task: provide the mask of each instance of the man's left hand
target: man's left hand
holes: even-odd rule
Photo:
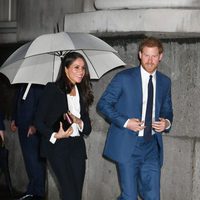
[[[0,130],[0,136],[2,140],[3,142],[4,140],[4,131],[2,130]]]
[[[160,121],[156,121],[152,123],[152,128],[155,129],[156,132],[162,132],[170,125],[168,120],[167,120],[163,118],[159,118]]]
[[[36,133],[36,128],[34,126],[30,126],[28,130],[28,132],[27,137],[28,137]]]

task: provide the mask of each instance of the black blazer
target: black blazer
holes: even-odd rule
[[[68,104],[67,100],[66,95],[55,83],[48,83],[45,88],[43,93],[40,99],[39,103],[35,117],[35,124],[38,130],[42,135],[42,141],[41,152],[43,156],[45,156],[49,153],[51,153],[51,149],[55,148],[54,147],[54,143],[53,146],[50,141],[49,142],[51,136],[54,131],[53,130],[53,125],[62,114],[68,111]],[[83,102],[80,88],[77,86],[79,91],[80,97],[80,106],[81,110],[80,112],[81,116],[81,120],[82,120],[84,124],[84,128],[82,132],[79,132],[81,136],[85,135],[89,135],[91,131],[91,125],[89,116],[88,112],[86,112]],[[64,139],[59,139],[62,140],[66,140]]]

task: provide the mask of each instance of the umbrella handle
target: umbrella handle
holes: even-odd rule
[[[31,85],[31,83],[28,83],[28,84],[25,91],[22,99],[25,100],[30,89]]]

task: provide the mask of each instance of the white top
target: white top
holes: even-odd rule
[[[69,95],[71,94],[67,94],[68,106],[69,111],[75,116],[78,118],[80,118],[80,99],[78,90],[76,85],[75,84],[76,95],[74,96]],[[80,136],[79,132],[80,128],[77,124],[74,123],[71,125],[73,129],[73,133],[69,136],[71,137]]]

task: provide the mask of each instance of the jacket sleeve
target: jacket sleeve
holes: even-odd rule
[[[169,120],[172,126],[173,118],[173,110],[172,106],[171,93],[171,81],[169,81],[168,87],[166,91],[166,96],[162,105],[160,115],[161,118],[164,118]],[[170,128],[165,130],[164,132],[166,132],[166,133],[170,131],[171,130],[171,126]]]
[[[38,105],[40,97],[41,96],[44,89],[44,86],[42,85],[35,85],[37,84],[30,86],[32,87],[31,90],[33,90],[33,99],[34,97],[33,106],[33,113],[31,121],[31,125],[32,123],[34,126],[34,121]]]
[[[4,115],[1,111],[0,113],[0,130],[5,130],[4,119]]]
[[[91,121],[89,117],[89,113],[87,112],[83,112],[85,113],[81,114],[81,120],[83,121],[84,125],[83,131],[80,133],[87,136],[91,133],[92,128],[91,125]]]
[[[20,93],[20,87],[17,87],[13,98],[12,99],[12,109],[11,116],[11,120],[16,120],[17,106]]]
[[[34,124],[38,130],[40,134],[41,134],[49,139],[50,139],[51,135],[53,132],[53,130],[51,126],[47,123],[46,118],[47,120],[48,110],[52,108],[51,107],[50,103],[52,98],[53,98],[52,87],[52,85],[48,83],[45,88],[39,100],[39,101],[35,115]]]
[[[112,79],[112,80],[104,92],[97,104],[97,110],[101,112],[106,118],[109,122],[114,123],[116,126],[123,127],[126,121],[127,121],[127,117],[120,114],[117,108],[116,109],[116,105],[122,94],[123,90],[122,86],[123,82],[123,77],[118,74]]]
[[[80,89],[79,85],[77,85],[78,87],[80,97],[80,101],[81,113],[80,112],[81,116],[81,120],[83,121],[84,125],[82,132],[80,132],[80,135],[87,136],[91,133],[92,130],[90,116],[89,118],[89,113],[90,112],[86,111],[85,106],[83,102],[82,94],[83,95],[81,88]]]

